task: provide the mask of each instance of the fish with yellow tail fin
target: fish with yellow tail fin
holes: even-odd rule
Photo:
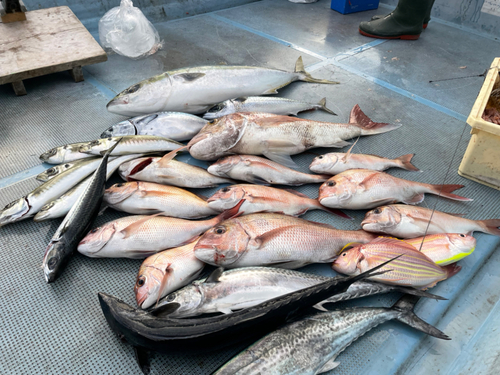
[[[476,239],[472,236],[460,233],[442,233],[428,236],[411,239],[406,239],[405,242],[410,244],[423,253],[440,266],[445,266],[456,262],[471,254],[474,250],[476,245]]]
[[[380,237],[366,244],[357,245],[352,248],[341,252],[338,258],[333,262],[332,267],[335,271],[348,275],[357,275],[369,269],[397,256],[401,256],[390,263],[390,266],[382,268],[386,273],[372,277],[371,279],[384,283],[406,286],[425,289],[435,286],[438,282],[446,279],[454,275],[460,271],[461,267],[456,265],[451,265],[443,267],[439,266],[423,253],[418,251],[414,246],[402,241],[390,238]]]

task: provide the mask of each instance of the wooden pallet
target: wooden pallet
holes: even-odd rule
[[[70,9],[66,6],[57,7],[26,12],[26,21],[22,21],[10,23],[0,23],[0,85],[11,83],[16,95],[25,95],[26,91],[22,80],[62,71],[69,70],[75,82],[83,81],[82,66],[98,63],[108,60],[105,52]]]

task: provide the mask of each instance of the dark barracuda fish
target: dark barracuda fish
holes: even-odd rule
[[[258,374],[275,375],[288,374],[313,375],[329,371],[341,364],[335,361],[338,355],[353,342],[373,328],[387,321],[395,319],[429,335],[446,340],[451,340],[448,336],[436,328],[420,319],[412,310],[420,298],[412,295],[405,295],[390,308],[358,307],[316,314],[287,325],[263,338],[235,357],[215,373],[215,375],[245,375]]]
[[[255,306],[231,314],[205,318],[181,319],[174,319],[157,317],[139,308],[135,308],[108,294],[102,293],[98,294],[101,307],[104,315],[111,329],[135,348],[139,365],[143,371],[147,372],[148,366],[145,350],[149,350],[166,353],[182,350],[192,352],[199,350],[210,351],[241,340],[254,339],[284,323],[288,320],[304,313],[308,308],[333,295],[344,292],[352,283],[377,274],[378,266],[357,276],[340,279],[332,279],[310,287],[272,299]],[[176,309],[178,305],[172,303],[172,308]]]
[[[327,277],[291,270],[267,267],[246,267],[222,272],[218,269],[207,279],[194,282],[170,294],[160,301],[158,305],[150,311],[158,316],[163,309],[172,310],[168,307],[173,303],[179,304],[179,308],[167,315],[171,318],[181,318],[213,313],[223,313],[227,314],[237,310],[254,306],[267,300],[311,286],[332,279]],[[326,311],[323,305],[372,295],[392,292],[396,291],[428,298],[445,299],[410,287],[400,287],[369,281],[357,281],[350,285],[346,292],[337,294],[322,301],[313,307]],[[343,279],[340,275],[336,278]]]
[[[46,250],[44,257],[42,266],[47,283],[51,283],[57,279],[63,271],[76,249],[78,244],[88,231],[99,211],[102,202],[107,174],[107,163],[110,154],[116,146],[121,142],[120,138],[110,149],[106,151],[99,166],[93,175],[88,186],[78,199],[66,216],[52,238]]]

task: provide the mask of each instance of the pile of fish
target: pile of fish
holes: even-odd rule
[[[446,335],[414,315],[413,308],[420,297],[443,299],[426,290],[461,271],[456,262],[472,253],[476,245],[474,230],[500,236],[500,220],[471,220],[417,206],[427,193],[462,202],[472,200],[452,193],[463,185],[435,185],[395,177],[384,171],[391,168],[419,171],[412,163],[413,153],[394,159],[373,155],[333,152],[315,157],[308,169],[317,174],[299,172],[291,156],[317,147],[341,148],[350,144],[347,140],[391,132],[402,125],[374,122],[355,104],[347,123],[317,121],[288,116],[316,108],[335,116],[323,99],[317,104],[283,98],[255,96],[271,94],[294,81],[333,84],[338,83],[311,77],[299,57],[294,72],[247,66],[209,66],[174,70],[138,83],[118,94],[107,106],[110,112],[134,117],[107,128],[99,139],[54,148],[39,156],[44,163],[57,164],[36,177],[44,184],[0,211],[0,226],[33,217],[35,221],[64,218],[47,247],[43,260],[44,279],[51,283],[59,277],[75,252],[94,258],[144,258],[133,287],[138,308],[102,292],[98,297],[110,327],[137,349],[138,362],[145,373],[149,370],[145,350],[168,352],[172,350],[213,349],[240,339],[254,344],[219,369],[216,374],[275,373],[321,373],[337,367],[336,356],[360,336],[381,323],[394,319],[435,337],[449,340]],[[406,294],[390,308],[363,308],[329,311],[324,307],[335,302],[395,291]],[[340,209],[368,211],[358,230],[340,230],[332,225],[298,218],[310,210],[320,210],[344,219],[353,219]],[[313,263],[328,263],[335,271],[347,276],[323,277],[294,270]],[[129,215],[92,229],[93,219],[110,208]],[[318,199],[283,187],[317,183]],[[211,163],[205,168],[176,160],[178,154],[187,151],[191,158]],[[201,196],[196,189],[225,185],[209,197]],[[105,189],[105,183],[116,170],[123,181]],[[208,266],[217,266],[208,277],[197,280]]]

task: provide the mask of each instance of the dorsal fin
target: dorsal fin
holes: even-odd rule
[[[221,276],[224,270],[224,268],[222,267],[218,267],[218,268],[214,270],[204,282],[205,283],[218,283]]]
[[[157,216],[161,215],[161,213],[158,213],[153,215],[144,217],[138,220],[124,228],[119,232],[123,234],[124,234],[124,239],[129,237],[133,232],[139,228],[147,221]]]
[[[401,247],[402,247],[416,251],[419,251],[414,246],[402,240],[397,239],[395,238],[387,237],[383,237],[381,236],[369,242],[369,244],[380,244],[395,245]]]
[[[303,198],[306,198],[311,199],[308,196],[295,190],[291,189],[290,189],[285,188],[281,190],[284,190],[290,193]]]
[[[182,151],[188,148],[187,146],[183,146],[170,152],[164,155],[161,159],[157,161],[157,164],[161,167],[167,167],[169,162],[173,159],[174,159],[177,154]]]
[[[359,141],[360,137],[358,136],[357,140],[354,142],[342,159],[342,162],[346,163],[348,160],[351,154],[353,148],[357,143]]]

